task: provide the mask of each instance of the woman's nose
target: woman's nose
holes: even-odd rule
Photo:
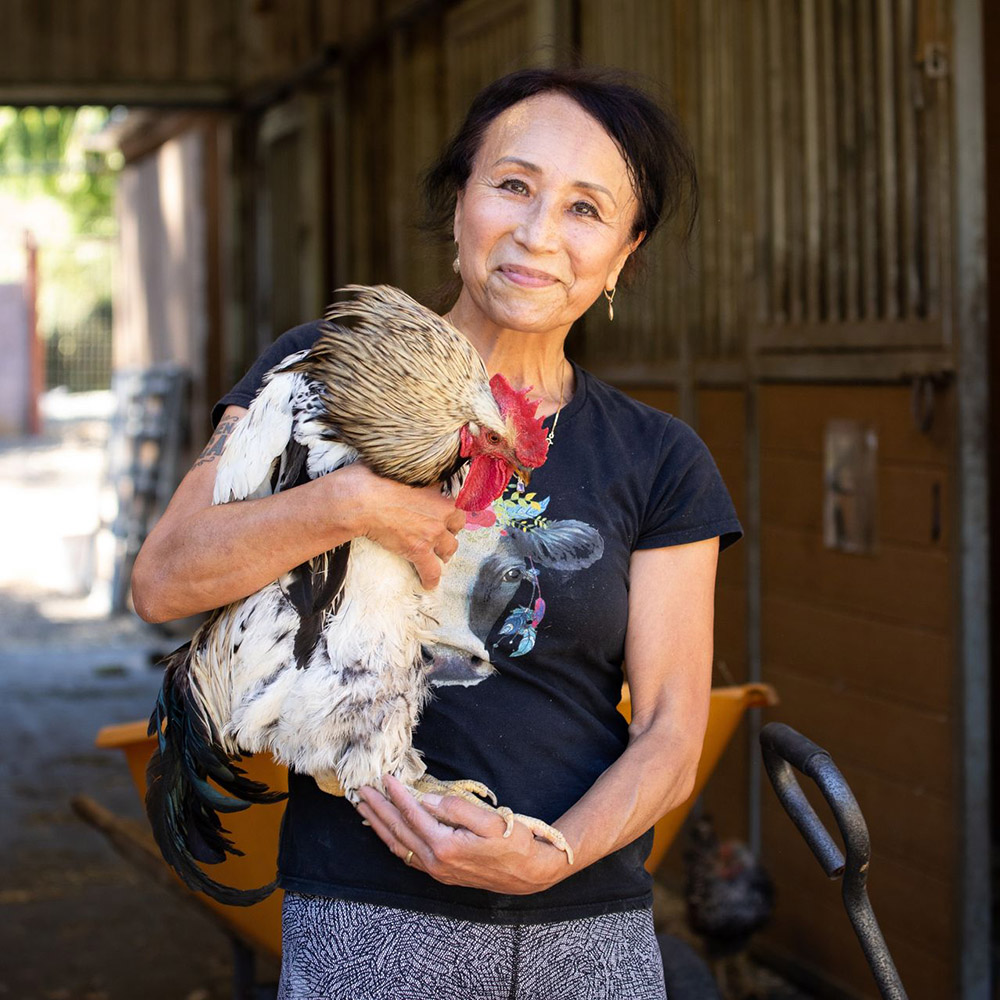
[[[526,208],[525,213],[515,230],[514,238],[530,252],[551,252],[559,247],[559,218],[557,206],[542,198],[536,198]]]

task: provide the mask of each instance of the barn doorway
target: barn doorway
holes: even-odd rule
[[[103,140],[110,126],[126,113],[121,107],[0,107],[0,281],[7,290],[21,286],[26,307],[22,323],[4,323],[4,337],[17,338],[17,327],[27,325],[36,331],[35,357],[29,359],[37,392],[59,388],[67,392],[107,390],[111,382],[112,276],[117,227],[114,202],[121,155]],[[15,369],[31,338],[30,331],[19,343],[5,343],[4,354]]]

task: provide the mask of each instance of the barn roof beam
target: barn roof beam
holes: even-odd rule
[[[47,81],[32,82],[0,83],[0,104],[17,107],[57,105],[62,106],[96,105],[105,106],[127,105],[132,107],[213,109],[218,110],[235,109],[238,105],[234,90],[226,84],[191,82],[92,82],[55,83]]]

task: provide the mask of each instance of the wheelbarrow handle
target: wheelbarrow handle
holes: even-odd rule
[[[797,827],[829,878],[836,879],[844,875],[846,863],[843,854],[806,797],[794,772],[793,767],[815,782],[830,806],[844,839],[854,872],[864,877],[870,855],[870,846],[866,824],[855,799],[829,754],[815,743],[785,724],[771,723],[762,728],[760,738],[765,768],[781,804]]]
[[[828,752],[792,728],[782,723],[768,723],[759,733],[765,768],[781,804],[797,827],[829,878],[843,877],[842,889],[844,904],[882,995],[887,1000],[906,1000],[906,994],[873,912],[866,888],[871,852],[867,825],[853,793]],[[832,811],[846,848],[846,858],[805,796],[793,768],[815,781]]]

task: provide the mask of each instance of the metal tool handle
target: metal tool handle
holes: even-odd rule
[[[769,723],[761,729],[760,738],[765,768],[781,804],[797,827],[829,878],[841,878],[844,904],[884,1000],[908,1000],[906,994],[873,912],[866,888],[871,851],[867,824],[850,788],[827,751],[784,723]],[[832,810],[846,850],[846,857],[807,800],[792,767],[814,781]]]

